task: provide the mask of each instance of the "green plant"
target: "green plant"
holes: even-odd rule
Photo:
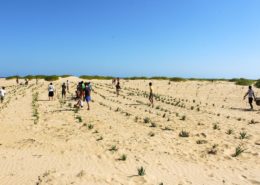
[[[248,86],[253,84],[251,83],[254,83],[254,81],[249,79],[239,78],[241,79],[234,79],[236,85]]]
[[[199,144],[206,144],[208,142],[205,140],[197,140],[196,143]]]
[[[234,132],[233,131],[232,129],[228,129],[226,133],[226,134],[230,135]]]
[[[140,176],[144,176],[145,175],[145,171],[144,167],[141,167],[137,169],[138,171],[138,175]]]
[[[220,130],[220,128],[216,122],[213,126],[213,129],[216,130]]]
[[[119,160],[124,161],[126,161],[127,157],[127,155],[123,154],[119,159]]]
[[[240,132],[240,137],[238,138],[243,139],[247,139],[249,137],[246,132]]]
[[[111,151],[117,151],[119,149],[114,145],[108,150]]]
[[[185,115],[181,117],[181,120],[184,121],[186,120],[186,116]]]
[[[260,88],[260,79],[256,81],[255,86],[255,87]]]
[[[148,135],[151,137],[154,137],[156,135],[152,132],[151,131]]]
[[[94,128],[94,125],[90,124],[89,123],[88,128],[90,130]]]
[[[217,153],[217,145],[215,143],[210,150],[209,149],[208,154],[216,155]]]
[[[95,141],[99,141],[103,140],[103,138],[102,136],[100,137]]]
[[[231,156],[233,157],[237,157],[246,151],[246,149],[244,149],[240,146],[239,146],[235,149],[235,153]]]
[[[179,134],[180,137],[189,137],[189,132],[183,131],[182,130]]]
[[[82,117],[80,116],[76,116],[76,120],[77,118],[78,122],[82,123],[80,122],[83,122]]]
[[[144,123],[150,123],[151,122],[150,118],[146,117],[144,119]]]

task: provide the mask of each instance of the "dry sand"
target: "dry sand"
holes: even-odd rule
[[[242,98],[247,88],[227,82],[185,82],[168,84],[168,81],[153,81],[155,93],[160,95],[160,101],[156,101],[154,108],[148,106],[147,98],[143,96],[144,92],[148,92],[148,81],[141,80],[131,81],[122,81],[122,87],[121,96],[117,98],[114,92],[115,90],[110,81],[104,81],[92,80],[94,91],[92,95],[91,111],[86,110],[86,106],[78,112],[69,107],[75,103],[69,94],[65,104],[60,99],[61,84],[68,79],[62,79],[55,83],[58,93],[55,101],[48,101],[47,92],[48,82],[40,81],[37,86],[33,80],[28,86],[15,86],[15,80],[8,80],[0,79],[0,86],[7,86],[7,95],[4,104],[0,104],[0,184],[26,185],[47,184],[61,185],[65,184],[100,185],[151,185],[180,185],[193,184],[202,185],[237,184],[260,184],[260,148],[259,144],[260,136],[260,107],[255,107],[257,111],[246,111],[249,106]],[[238,145],[247,150],[238,157],[231,157]],[[145,168],[146,174],[142,176],[137,176],[137,168],[142,166]],[[182,130],[189,132],[189,137],[185,138],[178,136]],[[69,80],[73,82],[73,93],[78,78],[70,76]],[[151,127],[151,123],[144,123],[144,117],[149,117],[156,127]],[[38,91],[39,97],[34,106],[32,105],[33,97]],[[39,121],[33,116],[33,108],[39,112]],[[244,139],[240,139],[240,132],[246,132],[249,137]],[[126,161],[118,160],[124,153],[127,157]],[[234,131],[230,136],[226,133],[230,128]],[[116,146],[117,151],[110,151],[112,146]],[[255,124],[248,124],[254,119]],[[95,128],[89,129],[91,124]],[[181,120],[184,115],[186,120]],[[81,117],[83,122],[78,122]],[[213,128],[216,123],[216,129]]]

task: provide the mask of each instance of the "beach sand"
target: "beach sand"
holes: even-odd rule
[[[236,84],[229,82],[205,82],[199,81],[173,82],[153,80],[155,94],[160,95],[153,108],[148,105],[148,99],[145,95],[149,92],[148,80],[121,80],[122,91],[120,96],[116,97],[115,90],[110,81],[100,80],[91,80],[93,88],[91,110],[87,110],[86,106],[77,112],[72,107],[76,102],[70,98],[75,91],[76,83],[81,80],[76,77],[70,77],[54,82],[57,90],[55,101],[48,101],[47,91],[48,83],[42,80],[36,85],[34,80],[27,86],[17,86],[14,80],[0,79],[0,86],[7,86],[7,93],[5,101],[0,107],[0,184],[7,185],[39,185],[48,184],[61,185],[74,184],[79,185],[184,185],[193,184],[197,185],[244,184],[260,185],[260,107],[255,106],[255,111],[248,111],[249,104],[242,99],[248,87],[234,85]],[[71,91],[64,103],[61,99],[61,83],[68,79],[71,83]],[[232,156],[238,146],[246,150],[240,155],[236,157]],[[142,166],[145,170],[145,176],[138,176],[138,170]],[[189,132],[189,137],[179,137],[181,131]],[[127,157],[125,161],[119,160],[124,153]],[[242,132],[246,133],[245,139],[239,138]],[[149,118],[150,123],[144,123],[144,118]],[[227,135],[228,129],[232,129],[232,133]],[[38,113],[38,120],[35,114],[35,109]],[[260,90],[255,89],[256,92],[260,95]],[[33,98],[38,98],[34,103]]]

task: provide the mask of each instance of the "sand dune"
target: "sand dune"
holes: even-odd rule
[[[111,81],[93,80],[93,99],[90,112],[85,107],[77,112],[71,106],[75,103],[71,98],[73,91],[68,96],[64,103],[60,98],[61,85],[66,79],[61,79],[54,83],[59,93],[54,101],[48,101],[47,92],[48,82],[40,81],[37,86],[32,80],[28,86],[16,86],[15,81],[0,79],[0,86],[6,86],[8,93],[4,103],[0,105],[0,184],[28,185],[45,184],[120,185],[178,185],[195,184],[200,185],[239,184],[260,184],[260,107],[255,107],[256,111],[246,111],[249,106],[242,98],[247,87],[237,86],[229,82],[200,82],[192,81],[178,83],[154,80],[154,90],[158,97],[154,108],[150,107],[146,96],[148,92],[148,81],[140,80],[131,81],[126,80],[122,81],[122,89],[120,97],[116,97]],[[241,155],[234,157],[235,150],[239,146],[245,150]],[[68,79],[73,83],[73,90],[80,79],[76,76]],[[137,176],[139,167],[144,167],[146,174],[142,176]],[[179,137],[181,131],[188,132],[189,137]],[[124,153],[127,157],[125,161],[119,160]],[[38,120],[34,114],[35,108],[39,114]],[[38,93],[37,101],[33,104],[36,93]],[[149,123],[143,123],[146,117]],[[244,139],[239,138],[245,133]]]

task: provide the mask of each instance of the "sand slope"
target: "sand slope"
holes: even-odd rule
[[[241,99],[246,91],[246,87],[237,86],[232,83],[224,82],[194,82],[168,83],[168,81],[153,81],[155,91],[159,96],[154,108],[147,106],[148,81],[139,80],[133,81],[122,81],[121,97],[116,97],[110,81],[92,80],[94,90],[91,111],[87,111],[86,107],[78,112],[71,108],[74,103],[70,93],[64,103],[60,98],[61,84],[66,78],[55,82],[58,94],[55,101],[47,101],[47,82],[41,81],[37,85],[33,82],[28,86],[16,86],[14,80],[7,81],[0,78],[0,86],[6,85],[8,93],[4,104],[0,104],[0,184],[9,184],[20,185],[51,184],[118,185],[157,185],[161,183],[168,185],[205,184],[260,184],[260,146],[256,144],[260,139],[260,107],[256,107],[256,111],[247,111],[248,104]],[[237,146],[247,150],[238,157],[232,157]],[[146,175],[142,177],[137,175],[137,168],[142,166],[146,169]],[[185,138],[178,136],[181,131],[189,131],[189,137]],[[79,79],[71,76],[68,80],[73,81],[73,90]],[[39,113],[39,121],[32,115],[35,107]],[[151,127],[151,123],[143,123],[147,116],[156,127]],[[36,93],[40,93],[34,107],[32,103]],[[247,137],[243,139],[239,138],[241,132],[245,132]],[[124,153],[127,157],[126,161],[118,160]],[[116,146],[117,151],[110,151],[112,146]],[[230,135],[226,134],[229,129],[233,131]],[[253,118],[255,124],[249,124]]]

